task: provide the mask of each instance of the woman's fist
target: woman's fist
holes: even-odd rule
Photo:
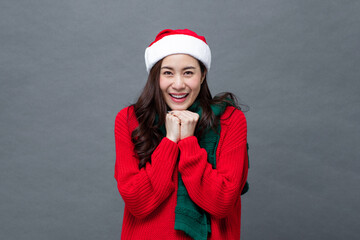
[[[173,116],[177,117],[180,121],[180,133],[179,140],[181,140],[187,137],[195,135],[194,134],[197,123],[199,119],[199,115],[198,114],[187,110],[182,110],[184,111],[172,111],[169,113]]]
[[[172,114],[171,113],[167,113],[165,122],[166,132],[166,137],[176,143],[180,140],[180,119]]]

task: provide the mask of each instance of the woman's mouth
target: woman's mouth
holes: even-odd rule
[[[174,102],[178,102],[179,103],[184,102],[189,94],[190,93],[182,93],[180,94],[169,94],[171,98]]]

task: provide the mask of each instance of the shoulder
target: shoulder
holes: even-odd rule
[[[115,119],[118,120],[125,119],[123,118],[128,118],[128,117],[133,115],[134,117],[135,115],[134,107],[135,106],[131,105],[129,106],[128,106],[120,110],[117,114]]]
[[[242,142],[246,142],[247,136],[247,124],[245,116],[243,112],[235,107],[227,107],[220,119],[221,130],[221,134],[222,138],[230,139],[232,141],[230,142],[235,142],[239,144]]]
[[[247,124],[246,120],[245,115],[241,110],[236,108],[232,106],[228,106],[225,110],[225,111],[220,118],[221,124],[222,125],[241,125],[241,126],[246,128]]]
[[[134,128],[135,125],[135,128],[138,124],[136,118],[134,107],[135,106],[131,105],[124,108],[118,112],[115,118],[115,127],[119,125],[123,125],[125,124],[129,126],[130,128]]]

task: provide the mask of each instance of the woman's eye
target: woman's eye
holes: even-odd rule
[[[169,71],[166,71],[162,73],[165,75],[169,75],[173,74]]]
[[[191,71],[187,71],[186,70],[185,75],[192,75],[194,73]]]

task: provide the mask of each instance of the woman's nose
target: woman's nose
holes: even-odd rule
[[[185,84],[183,79],[182,76],[177,75],[174,79],[174,81],[172,85],[173,88],[177,90],[185,88]]]

